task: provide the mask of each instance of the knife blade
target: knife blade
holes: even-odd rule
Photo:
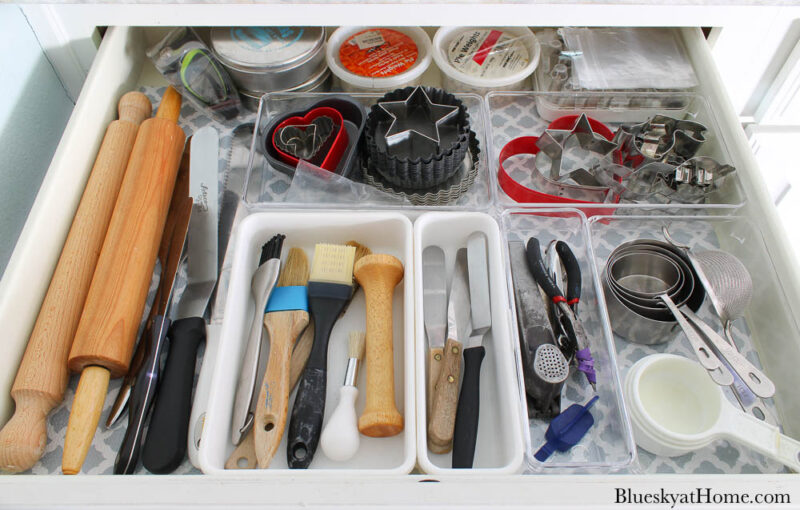
[[[217,277],[217,265],[218,179],[217,173],[219,140],[217,131],[210,126],[196,131],[191,141],[190,192],[193,198],[193,207],[189,228],[187,244],[187,285],[180,299],[174,308],[173,321],[168,332],[169,348],[162,382],[158,389],[142,457],[144,466],[153,473],[166,473],[174,471],[183,461],[186,455],[188,430],[197,351],[206,338],[206,325],[204,320]]]
[[[433,453],[448,453],[452,448],[452,444],[458,397],[458,390],[461,367],[462,341],[469,331],[470,300],[467,267],[467,250],[463,248],[457,252],[454,274],[449,296],[447,316],[448,329],[440,375],[435,387],[430,422],[428,428],[428,443]]]
[[[440,246],[431,245],[424,249],[422,255],[423,291],[423,306],[425,329],[428,341],[428,374],[426,400],[427,404],[426,409],[427,415],[430,420],[434,386],[439,376],[443,355],[447,324],[446,320],[447,308],[447,288],[445,258],[444,252]]]
[[[233,130],[229,149],[219,212],[218,233],[218,263],[217,267],[218,277],[212,298],[212,322],[218,322],[224,309],[224,304],[227,293],[227,281],[223,281],[221,274],[224,261],[226,260],[230,236],[241,206],[249,154],[250,143],[254,127],[254,123],[244,123],[236,126]],[[218,335],[213,334],[207,335],[203,359],[197,383],[189,422],[188,455],[192,464],[199,468],[199,447],[202,435],[208,398],[218,347]]]
[[[174,282],[186,237],[192,209],[192,198],[187,196],[181,200],[169,248],[166,266],[161,276],[159,292],[160,298],[156,305],[156,311],[150,331],[140,341],[147,342],[145,350],[146,354],[142,365],[138,372],[130,393],[129,401],[128,426],[115,462],[114,474],[132,474],[136,469],[146,420],[154,398],[158,381],[160,377],[161,355],[170,323],[167,313],[171,302],[174,286]]]
[[[471,333],[464,350],[464,373],[461,391],[458,402],[454,432],[452,464],[452,468],[472,468],[473,464],[478,427],[480,395],[480,372],[486,349],[482,345],[484,335],[491,329],[491,308],[488,259],[486,236],[480,232],[475,232],[469,236],[467,244],[467,258],[471,316]]]
[[[144,327],[139,333],[139,340],[131,361],[128,374],[124,377],[106,421],[105,427],[112,427],[124,414],[127,408],[132,386],[146,356],[148,343],[146,335],[150,330],[158,309],[158,303],[163,299],[159,276],[159,283],[156,293],[150,306],[150,311]],[[157,257],[162,275],[166,272],[167,260],[179,212],[184,200],[189,194],[190,154],[190,137],[187,141],[175,185]]]

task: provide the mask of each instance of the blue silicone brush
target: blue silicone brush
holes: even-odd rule
[[[542,463],[549,458],[555,451],[566,452],[579,442],[594,424],[594,419],[589,410],[600,397],[594,396],[586,405],[573,404],[551,421],[545,434],[546,442],[533,456]]]

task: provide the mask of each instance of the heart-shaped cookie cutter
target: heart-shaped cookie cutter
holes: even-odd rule
[[[289,125],[275,131],[276,141],[276,146],[285,152],[299,159],[310,160],[322,147],[333,132],[335,127],[333,119],[326,116],[321,116],[315,118],[310,125]]]
[[[306,159],[313,164],[329,171],[335,171],[348,145],[348,135],[343,123],[343,117],[339,111],[330,107],[316,107],[305,113],[285,119],[274,129],[272,137],[272,145],[282,162],[296,167],[300,159]],[[320,146],[311,147],[303,146],[300,152],[304,155],[310,152],[310,159],[291,154],[282,148],[282,143],[291,141],[294,134],[294,146],[309,139],[307,135],[298,136],[297,132],[314,125],[314,132],[310,135],[313,143]],[[321,124],[314,124],[315,119],[326,117],[330,119],[333,126],[332,131],[324,140],[320,140],[321,130],[327,121],[319,121]],[[282,138],[283,131],[288,128],[293,128],[293,132]]]

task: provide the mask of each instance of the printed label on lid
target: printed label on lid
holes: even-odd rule
[[[349,71],[360,76],[375,78],[394,76],[407,70],[413,66],[417,59],[419,51],[416,44],[411,37],[399,31],[383,28],[364,30],[348,38],[339,48],[339,58],[343,67]]]
[[[235,27],[231,28],[230,37],[231,41],[238,43],[240,47],[264,52],[279,51],[291,46],[303,37],[304,31],[303,27]]]
[[[488,29],[475,29],[462,32],[454,38],[449,47],[447,56],[450,64],[458,70],[474,77],[493,78],[502,78],[523,70],[529,64],[529,53],[523,42],[519,38],[498,30]]]

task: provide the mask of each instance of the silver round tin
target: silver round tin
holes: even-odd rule
[[[309,81],[291,89],[271,92],[326,92],[330,89],[331,81],[331,72],[326,66],[319,74],[311,78]],[[251,91],[239,89],[239,91],[242,103],[246,108],[252,111],[258,111],[260,99],[266,92]]]
[[[210,47],[220,61],[224,65],[239,88],[250,91],[275,91],[295,88],[307,82],[319,73],[321,67],[325,65],[325,29],[321,27],[214,27],[210,33]]]

